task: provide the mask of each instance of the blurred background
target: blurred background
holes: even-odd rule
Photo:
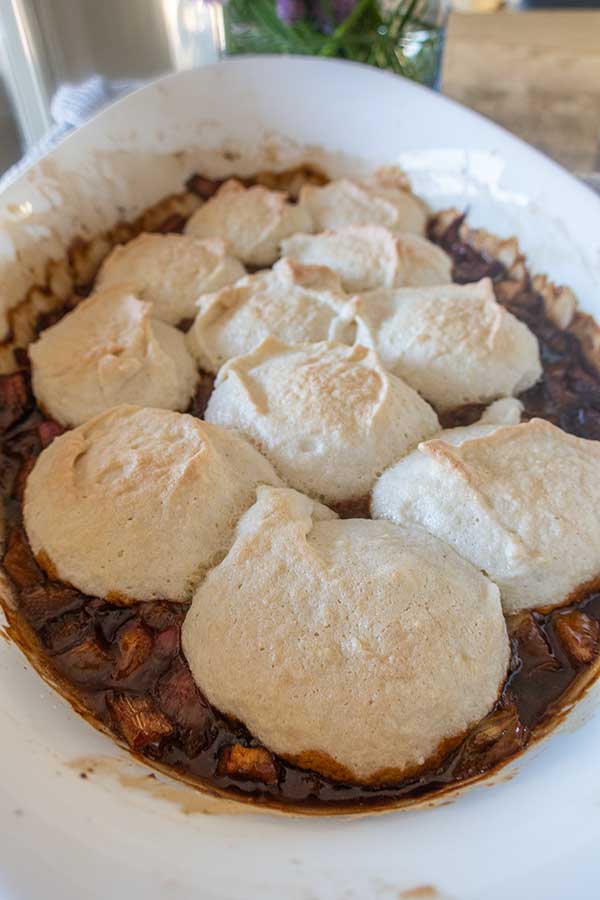
[[[274,35],[252,19],[260,4],[232,0],[225,6],[212,0],[0,0],[0,174],[33,148],[46,147],[94,111],[117,96],[158,75],[211,62],[227,52],[317,52],[326,55],[343,55],[386,67],[434,87],[499,122],[579,174],[591,178],[600,168],[600,0],[507,2],[499,0],[381,1],[383,19],[368,27],[369,18],[347,23],[361,3],[324,3],[333,18],[317,17],[312,32],[305,20],[310,3],[268,1],[288,30],[289,41],[273,45]]]

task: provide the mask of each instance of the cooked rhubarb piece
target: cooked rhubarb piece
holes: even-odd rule
[[[208,373],[200,372],[198,384],[190,405],[189,413],[202,420],[214,388],[215,377]]]
[[[14,495],[21,501],[23,500],[27,479],[34,467],[36,460],[33,456],[25,459],[19,468],[17,474],[13,491]]]
[[[219,188],[222,182],[219,180],[210,179],[194,173],[185,184],[188,190],[206,200],[213,196]]]
[[[117,660],[114,675],[115,680],[126,678],[136,671],[148,661],[152,654],[154,642],[151,633],[139,620],[133,620],[122,626],[117,633],[115,651]]]
[[[41,451],[40,435],[37,427],[21,427],[10,439],[6,439],[3,449],[13,457],[25,460],[31,457],[36,457]]]
[[[453,427],[464,427],[476,423],[484,413],[486,408],[485,404],[470,403],[459,408],[439,415],[440,424],[443,429]]]
[[[93,616],[98,626],[103,639],[108,643],[112,643],[118,630],[127,622],[136,618],[137,614],[136,608],[132,606],[126,607],[117,607],[110,605],[99,599],[95,599],[87,602],[87,610],[89,614]]]
[[[156,634],[155,639],[155,654],[158,659],[165,660],[170,659],[178,654],[180,647],[180,638],[181,630],[179,625],[172,625]]]
[[[118,729],[129,745],[135,750],[141,750],[158,743],[163,738],[172,733],[173,727],[167,718],[156,706],[151,698],[147,696],[134,696],[117,693],[107,694],[107,704],[113,716]]]
[[[31,408],[33,401],[28,386],[28,378],[25,372],[21,371],[7,375],[0,375],[0,431],[6,431],[20,420]]]
[[[463,241],[459,233],[464,220],[464,216],[456,219],[441,236],[430,232],[428,236],[442,247],[453,259],[453,266],[452,277],[453,281],[461,284],[477,281],[485,277],[497,278],[505,272],[504,266],[498,261],[490,258],[467,243]]]
[[[29,588],[37,586],[44,581],[44,577],[34,558],[24,534],[16,528],[9,536],[7,551],[3,561],[3,565],[13,582],[20,588]]]
[[[64,428],[52,419],[48,419],[39,423],[37,428],[40,442],[43,448],[47,447],[55,438],[64,432]]]
[[[600,624],[594,619],[579,610],[575,609],[565,613],[556,612],[553,617],[554,628],[564,648],[574,665],[583,665],[588,664],[594,660],[598,654],[600,646]]]
[[[143,621],[151,628],[159,631],[173,625],[180,626],[182,622],[188,607],[182,604],[173,605],[165,601],[156,601],[143,604],[141,614]]]
[[[30,623],[37,629],[50,620],[69,612],[79,609],[86,601],[85,596],[71,588],[50,583],[48,584],[40,584],[22,590],[19,597],[19,608]]]
[[[16,481],[18,466],[15,459],[6,454],[0,453],[0,497],[14,496],[14,489]],[[1,444],[0,449],[1,452]]]
[[[111,686],[111,676],[114,662],[110,653],[94,638],[90,637],[66,651],[54,657],[55,664],[62,674],[78,685],[98,689]]]
[[[268,784],[277,784],[278,776],[275,760],[269,751],[262,747],[246,747],[240,744],[234,744],[224,748],[221,752],[217,768],[217,775],[226,776],[236,779],[258,781]]]
[[[183,729],[192,731],[204,735],[213,723],[213,716],[210,706],[197,687],[186,664],[179,658],[161,679],[158,686],[158,698],[161,707],[170,720]]]
[[[499,708],[483,719],[468,736],[460,752],[459,768],[461,777],[470,777],[489,770],[497,764],[521,750],[526,742],[526,730],[521,723],[515,706],[511,701]]]
[[[181,215],[177,213],[174,213],[167,217],[159,226],[156,230],[160,233],[164,234],[171,233],[181,233],[187,220]]]
[[[557,670],[560,666],[560,662],[554,655],[548,642],[539,625],[531,612],[522,612],[509,618],[509,633],[513,641],[517,641],[521,657],[526,661],[525,665],[528,670]]]
[[[93,622],[84,610],[66,614],[45,625],[40,633],[43,644],[51,653],[60,653],[71,648],[92,636],[94,631]]]
[[[154,632],[146,626],[139,616],[135,616],[116,631],[111,648],[111,652],[114,660],[113,681],[121,687],[132,688],[136,693],[149,692],[168,668],[179,651],[180,643],[180,633],[179,626],[172,626],[160,632]]]

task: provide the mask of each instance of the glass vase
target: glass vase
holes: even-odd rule
[[[228,0],[224,5],[224,18],[226,50],[229,55],[272,53],[304,54],[346,58],[388,69],[431,87],[438,87],[441,67],[446,22],[449,4],[445,0],[339,0]]]

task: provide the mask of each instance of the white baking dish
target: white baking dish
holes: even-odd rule
[[[196,898],[227,900],[307,898],[449,898],[467,900],[543,897],[547,900],[593,897],[600,868],[597,846],[600,839],[599,686],[593,689],[556,733],[490,782],[462,792],[451,804],[362,819],[289,819],[269,815],[235,814],[236,807],[215,806],[188,787],[148,777],[148,771],[80,719],[30,668],[18,649],[8,641],[0,641],[0,733],[3,737],[0,776],[0,897],[75,900],[91,897]],[[412,174],[414,186],[433,206],[469,208],[469,221],[504,236],[517,235],[534,268],[575,289],[582,307],[600,317],[600,202],[591,192],[543,156],[475,114],[395,76],[348,63],[296,58],[240,59],[163,79],[125,99],[95,118],[7,189],[1,199],[0,331],[6,311],[42,273],[47,258],[60,256],[74,235],[93,235],[122,217],[128,218],[179,187],[194,169],[212,176],[288,166],[309,159],[336,175],[398,161]]]

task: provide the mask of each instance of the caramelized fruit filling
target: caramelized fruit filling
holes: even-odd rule
[[[402,783],[376,787],[347,786],[298,768],[261,747],[241,724],[229,720],[212,708],[195,685],[180,647],[180,629],[188,606],[159,601],[122,607],[83,595],[70,587],[49,580],[33,558],[22,528],[21,505],[25,482],[37,456],[63,429],[41,414],[32,395],[25,356],[21,371],[0,377],[1,490],[6,500],[8,538],[4,566],[16,590],[18,616],[37,642],[39,654],[61,681],[66,694],[137,752],[197,782],[270,805],[316,810],[365,808],[392,805],[402,799],[420,797],[488,772],[521,751],[531,739],[545,730],[579,686],[583,686],[595,670],[600,649],[600,590],[590,590],[574,604],[546,614],[539,612],[520,613],[508,619],[512,650],[510,673],[495,709],[436,767]],[[491,276],[499,299],[538,336],[545,375],[536,386],[522,395],[526,418],[540,416],[581,437],[600,440],[600,376],[587,361],[578,338],[557,328],[545,315],[543,298],[528,281],[518,290],[505,291],[507,273],[503,264],[482,254],[459,237],[460,219],[440,235],[430,235],[454,258],[453,280],[464,283]],[[189,413],[202,417],[212,390],[213,377],[202,374]],[[443,417],[444,427],[467,424],[478,419],[482,408],[470,405]],[[201,176],[193,176],[187,187],[205,200],[219,185]],[[363,500],[338,511],[343,515],[368,515]],[[175,215],[158,230],[180,231],[184,220]],[[37,326],[48,327],[47,316]]]

